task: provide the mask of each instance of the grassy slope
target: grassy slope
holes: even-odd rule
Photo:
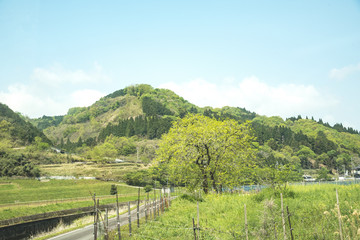
[[[297,186],[291,187],[295,193],[295,198],[284,198],[284,205],[289,207],[294,236],[295,239],[339,239],[335,187],[339,191],[343,230],[345,239],[360,239],[358,232],[360,209],[360,186],[312,185],[314,186]],[[205,197],[205,201],[199,203],[200,213],[201,239],[245,239],[244,207],[246,203],[249,234],[249,239],[275,239],[274,222],[278,240],[283,237],[281,221],[280,198],[276,197],[271,201],[270,195],[265,191],[258,194],[238,195],[209,195]],[[187,200],[179,199],[174,201],[170,211],[157,220],[145,225],[135,232],[133,239],[192,239],[194,235],[192,227],[192,218],[197,219],[196,202],[191,202]],[[290,238],[287,215],[286,216],[287,237]]]
[[[63,122],[59,126],[46,128],[44,131],[45,135],[55,143],[59,144],[61,138],[69,138],[73,142],[78,141],[78,138],[86,139],[90,137],[97,137],[101,129],[107,125],[108,123],[112,123],[116,122],[120,119],[126,119],[131,117],[135,117],[143,114],[140,101],[137,97],[131,96],[119,96],[121,97],[101,99],[91,106],[84,110],[90,114],[88,115],[97,115],[97,116],[88,121],[78,123],[76,120],[77,116],[82,113],[71,115],[65,115]],[[98,115],[94,112],[100,111],[105,108],[107,109],[105,112]],[[121,107],[111,107],[117,104]]]

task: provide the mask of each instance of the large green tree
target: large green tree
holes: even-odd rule
[[[233,120],[219,121],[215,119],[200,115],[188,115],[188,116],[174,123],[172,127],[167,134],[163,135],[157,153],[157,163],[167,167],[171,181],[178,183],[185,184],[190,190],[201,189],[207,194],[211,188],[218,191],[221,187],[232,187],[250,181],[253,177],[255,165],[254,161],[256,149],[251,145],[254,140],[252,136],[249,121],[241,124]]]

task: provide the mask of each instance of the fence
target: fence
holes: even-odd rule
[[[127,213],[120,216],[119,209],[118,196],[116,196],[117,201],[116,208],[116,227],[114,223],[112,228],[116,229],[116,235],[119,240],[123,234],[127,234],[121,232],[120,226],[125,225],[128,221],[128,236],[132,237],[133,222],[137,221],[136,222],[137,228],[140,228],[140,218],[145,218],[145,223],[153,219],[155,219],[165,212],[165,210],[170,208],[172,199],[176,198],[171,196],[171,191],[161,191],[157,197],[155,188],[154,191],[154,197],[155,198],[151,199],[149,193],[145,197],[143,201],[141,201],[140,196],[140,189],[139,187],[138,195],[138,199],[136,202],[136,207],[132,210],[130,202],[127,203],[128,209]],[[111,228],[108,217],[107,209],[105,209],[105,213],[98,209],[99,205],[99,198],[98,200],[94,194],[93,198],[94,206],[94,226],[93,235],[95,240],[102,237],[106,240],[109,239],[109,232]],[[143,204],[141,207],[141,202]]]

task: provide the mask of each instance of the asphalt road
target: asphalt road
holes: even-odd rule
[[[93,240],[94,238],[93,231],[94,233],[94,225],[92,224],[83,228],[59,235],[55,237],[49,238],[49,240]],[[133,222],[132,227],[137,227],[137,209],[135,209],[131,211],[131,221]],[[120,224],[121,226],[125,225],[129,223],[128,218],[128,213],[127,213],[120,215]],[[112,230],[117,228],[117,221],[116,217],[108,220],[109,224],[109,229]],[[144,205],[140,207],[139,216],[141,218],[145,216]],[[121,234],[128,234],[128,232],[121,232]]]

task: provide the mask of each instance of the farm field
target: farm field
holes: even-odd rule
[[[92,206],[92,201],[91,194],[95,194],[100,197],[100,204],[115,203],[115,196],[110,195],[110,191],[111,185],[116,184],[119,195],[119,201],[128,201],[137,199],[138,188],[115,182],[107,182],[96,180],[50,180],[42,181],[26,179],[0,179],[0,220],[29,215],[47,212],[56,211],[67,209]],[[142,195],[145,190],[141,190]]]
[[[86,163],[79,162],[77,163],[73,163],[51,164],[39,165],[39,170],[40,168],[42,176],[73,176],[77,177],[82,176],[89,176],[104,179],[110,179],[123,180],[123,176],[127,173],[131,171],[137,171],[146,168],[144,164],[131,162],[118,163],[106,164],[99,164],[90,162]]]
[[[286,212],[286,205],[289,208],[293,239],[340,239],[339,220],[340,219],[343,239],[360,239],[360,185],[341,186],[329,184],[327,185],[292,186],[283,201],[285,210],[284,219],[286,223],[286,233],[287,239],[291,239],[288,214]],[[247,226],[249,239],[284,239],[281,212],[281,203],[280,196],[273,194],[268,188],[259,193],[245,194],[210,194],[204,197],[203,201],[199,202],[199,213],[200,231],[196,230],[196,234],[202,239],[246,239],[244,207],[246,203],[247,215]],[[133,231],[132,239],[194,239],[193,219],[197,224],[197,203],[192,196],[185,195],[174,201],[169,211],[156,220],[150,222]],[[341,218],[339,218],[336,197],[336,188],[339,194]]]

